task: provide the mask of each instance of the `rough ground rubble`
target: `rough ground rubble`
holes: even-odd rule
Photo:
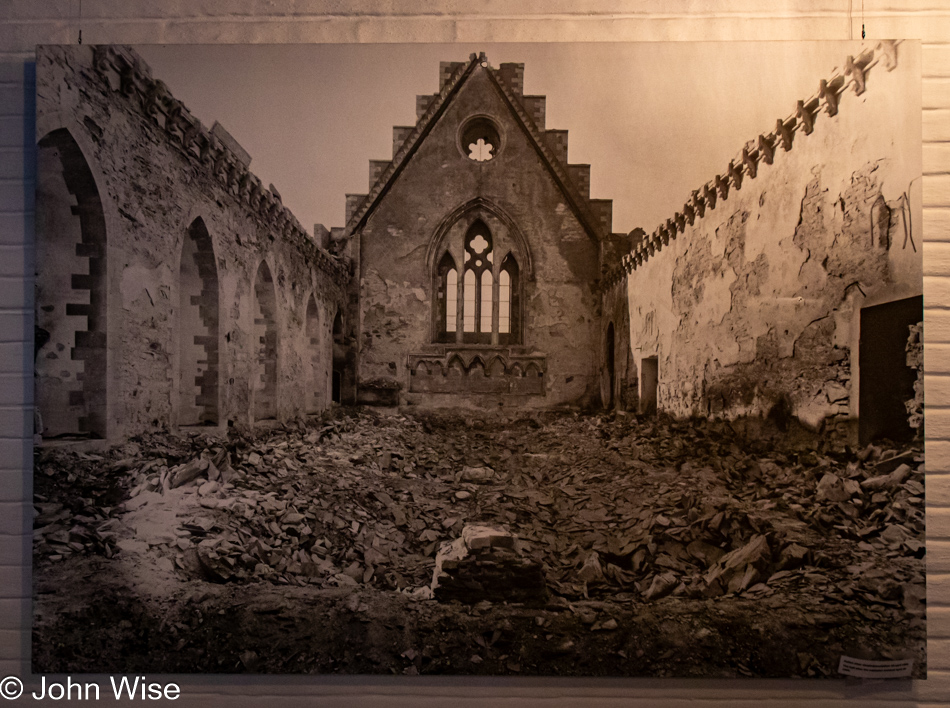
[[[739,675],[834,675],[840,653],[871,658],[914,658],[919,675],[924,669],[924,474],[922,445],[870,447],[855,454],[820,446],[744,441],[723,423],[551,414],[500,419],[448,414],[397,414],[355,410],[250,436],[151,436],[99,453],[55,446],[37,451],[35,475],[35,589],[34,668],[46,671],[130,669],[255,671]],[[435,601],[430,587],[437,549],[474,523],[506,528],[519,538],[519,555],[541,565],[548,593],[533,603],[501,603],[494,588],[474,589],[463,604]],[[281,632],[287,642],[308,612],[326,621],[325,631],[297,636],[297,647],[248,642],[249,633]],[[251,604],[257,620],[238,632],[232,614]],[[96,597],[114,598],[109,614],[88,604]],[[80,633],[73,624],[103,624],[101,632]],[[216,641],[217,653],[195,646]]]

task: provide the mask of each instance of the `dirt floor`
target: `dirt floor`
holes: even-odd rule
[[[841,655],[866,659],[914,659],[914,676],[925,676],[924,474],[922,445],[869,447],[856,453],[812,442],[740,437],[727,424],[565,414],[483,418],[463,415],[339,409],[329,416],[256,434],[213,436],[202,431],[137,439],[110,449],[88,442],[53,443],[36,450],[34,481],[35,505],[33,671],[40,673],[117,672],[203,672],[693,676],[836,676]],[[475,550],[433,589],[433,571],[440,548],[476,524],[518,537],[513,548]],[[514,566],[539,572],[540,584],[514,579]],[[463,591],[446,600],[450,579]]]

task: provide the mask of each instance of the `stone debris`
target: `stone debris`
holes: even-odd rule
[[[880,475],[863,480],[859,485],[866,490],[873,490],[886,489],[891,490],[901,486],[911,473],[912,469],[906,464],[902,464],[889,474]]]
[[[514,535],[501,528],[472,525],[463,527],[461,536],[453,541],[443,543],[436,557],[431,587],[435,598],[441,601],[456,600],[472,604],[486,600],[493,601],[522,602],[543,601],[547,592],[541,564],[525,556]]]
[[[596,551],[592,551],[588,556],[583,565],[578,573],[578,578],[581,582],[588,583],[605,582],[605,576],[600,561],[599,555]]]
[[[845,489],[845,481],[833,473],[825,473],[817,484],[817,499],[820,500],[834,502],[843,502],[850,498],[851,494]]]
[[[762,597],[806,587],[833,602],[858,602],[869,615],[905,602],[922,616],[915,589],[924,587],[924,465],[920,442],[898,450],[875,444],[850,455],[822,445],[781,448],[741,440],[725,422],[673,423],[550,414],[544,422],[516,418],[504,424],[442,415],[387,415],[353,411],[320,422],[317,427],[290,426],[254,436],[155,436],[99,454],[52,447],[37,450],[35,482],[35,556],[38,562],[57,562],[76,554],[158,554],[181,575],[217,583],[258,582],[346,589],[364,585],[399,591],[417,600],[440,600],[529,602],[544,595],[573,599],[620,594],[652,603],[671,597]],[[127,525],[141,524],[164,505],[173,522],[145,538],[128,532]]]
[[[923,369],[924,359],[923,321],[909,327],[909,337],[905,348],[907,366],[916,372],[916,379],[914,383],[915,398],[905,402],[909,425],[922,435],[924,423],[924,373]]]
[[[479,484],[487,484],[491,482],[495,476],[494,470],[488,467],[465,467],[460,471],[459,480],[463,482],[467,482]]]
[[[720,589],[724,584],[730,592],[739,592],[747,588],[756,581],[762,578],[762,573],[767,570],[771,562],[771,553],[766,537],[762,535],[756,535],[745,545],[724,555],[707,573],[703,578],[708,588],[719,582]]]

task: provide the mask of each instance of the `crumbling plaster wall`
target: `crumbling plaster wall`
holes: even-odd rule
[[[268,263],[275,286],[278,344],[277,418],[282,420],[305,413],[306,396],[295,395],[304,381],[329,381],[332,316],[343,306],[344,272],[316,244],[296,231],[284,232],[247,208],[210,168],[166,131],[163,123],[143,113],[141,93],[122,91],[94,67],[92,46],[43,48],[37,59],[37,138],[65,128],[77,143],[94,176],[105,214],[107,238],[108,298],[108,436],[130,434],[177,425],[179,393],[179,271],[184,239],[195,219],[201,219],[212,241],[218,280],[219,425],[253,423],[253,378],[259,343],[254,341],[253,285],[262,260]],[[323,376],[314,376],[312,345],[306,331],[306,307],[312,293],[318,305]],[[63,316],[64,302],[53,296],[49,302],[37,301],[38,326]],[[45,346],[37,355],[39,384],[57,368]],[[38,257],[38,298],[44,291],[44,279],[53,274]],[[38,175],[42,203],[43,182],[57,177]]]
[[[403,401],[434,406],[534,407],[587,406],[599,399],[598,353],[590,348],[598,339],[597,244],[585,231],[531,145],[485,74],[475,74],[449,105],[357,237],[360,269],[359,382],[392,382],[403,390]],[[442,221],[455,210],[479,197],[500,208],[521,229],[531,253],[534,275],[528,278],[525,262],[520,264],[523,290],[523,346],[509,349],[545,356],[545,395],[439,394],[407,394],[409,375],[407,355],[437,352],[445,347],[432,344],[432,279],[425,259],[430,242]],[[499,154],[488,162],[474,162],[463,155],[456,144],[458,128],[472,115],[488,115],[504,133]]]
[[[920,126],[912,106],[920,106],[919,57],[913,46],[902,44],[897,68],[889,72],[880,64],[869,74],[865,93],[845,90],[836,117],[819,112],[811,135],[797,129],[790,152],[777,145],[773,164],[759,163],[756,178],[745,176],[740,189],[730,188],[728,195],[627,276],[632,346],[638,368],[645,357],[659,357],[658,407],[676,416],[707,415],[729,417],[791,414],[811,429],[831,428],[852,438],[858,411],[858,350],[861,307],[922,294]]]

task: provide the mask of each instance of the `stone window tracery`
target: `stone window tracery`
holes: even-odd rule
[[[437,304],[439,315],[437,330],[437,341],[442,342],[454,342],[457,328],[459,280],[455,262],[450,253],[446,252],[439,263],[437,277],[438,286],[437,295]]]
[[[521,326],[521,320],[519,286],[519,266],[513,255],[509,254],[502,264],[499,276],[499,313],[498,322],[499,344],[519,343],[519,334]]]
[[[499,152],[501,148],[501,137],[498,129],[493,121],[484,116],[477,116],[468,121],[463,127],[460,133],[459,140],[462,153],[471,160],[477,162],[486,162],[492,160]]]
[[[499,267],[496,262],[492,233],[484,222],[476,220],[468,229],[458,251],[449,243],[439,263],[436,275],[437,341],[444,343],[486,344],[503,345],[519,343],[520,319],[518,289],[518,263],[513,253],[507,254]],[[461,275],[452,256],[453,251],[462,255]]]

